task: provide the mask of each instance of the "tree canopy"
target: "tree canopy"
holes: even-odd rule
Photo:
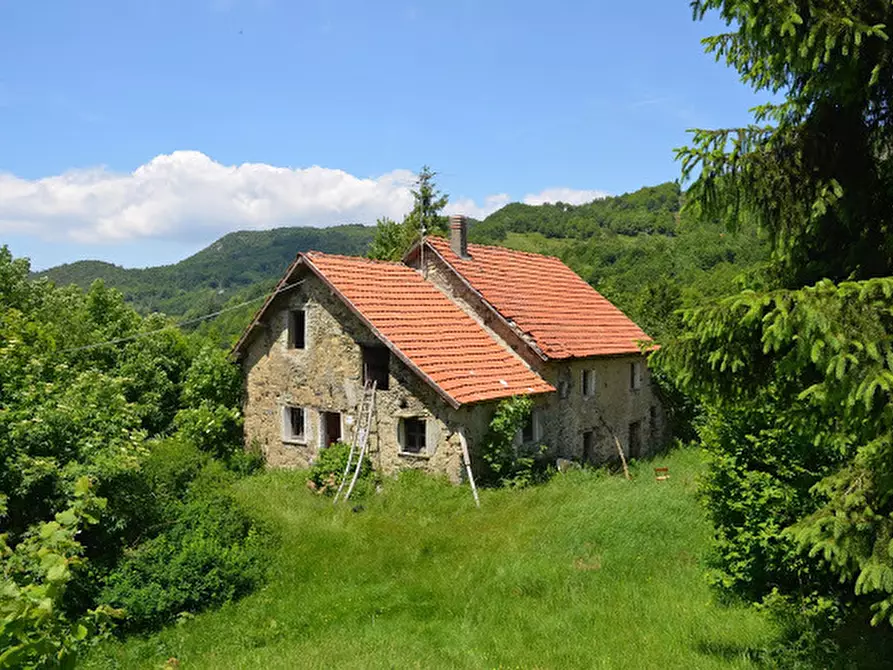
[[[413,207],[400,224],[388,218],[379,219],[376,225],[375,235],[369,248],[368,256],[373,259],[397,261],[424,235],[445,235],[447,228],[447,218],[441,214],[448,201],[448,196],[439,191],[434,180],[436,173],[425,164],[417,176],[412,194],[414,199]]]
[[[686,313],[682,334],[663,348],[656,359],[685,390],[702,400],[706,416],[699,432],[712,463],[703,489],[717,530],[717,582],[738,595],[783,607],[797,616],[799,632],[843,622],[884,622],[887,642],[893,617],[893,344],[893,262],[891,156],[892,48],[888,36],[893,3],[869,1],[818,1],[696,0],[692,5],[696,19],[715,9],[728,22],[729,32],[703,40],[708,51],[733,66],[754,89],[784,95],[784,101],[756,108],[756,124],[742,128],[694,131],[693,144],[678,151],[684,177],[692,180],[688,208],[706,219],[721,218],[732,228],[754,223],[769,234],[773,246],[771,266],[742,293]]]

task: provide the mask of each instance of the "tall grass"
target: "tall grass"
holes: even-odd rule
[[[144,638],[103,645],[87,662],[94,667],[161,667],[168,657],[178,658],[182,668],[750,668],[750,650],[765,645],[776,631],[752,609],[722,606],[713,601],[699,562],[709,539],[709,528],[694,498],[694,479],[700,467],[698,452],[685,450],[635,469],[632,483],[597,471],[573,471],[539,487],[518,491],[484,491],[480,511],[474,507],[469,490],[411,473],[387,485],[383,493],[363,502],[364,509],[337,508],[306,490],[303,472],[269,472],[241,481],[240,494],[247,505],[281,534],[281,542],[270,559],[271,576],[267,586],[247,598]],[[667,482],[655,482],[651,467],[667,464],[672,478]]]

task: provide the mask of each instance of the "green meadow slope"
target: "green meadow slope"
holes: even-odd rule
[[[173,657],[185,668],[752,668],[755,650],[769,643],[776,632],[755,610],[717,604],[712,597],[701,564],[711,531],[695,499],[695,479],[701,467],[698,451],[684,449],[653,463],[634,465],[632,482],[591,469],[558,476],[546,485],[520,490],[483,491],[481,510],[475,508],[467,487],[455,487],[418,475],[386,483],[383,493],[363,502],[363,508],[338,507],[306,490],[302,471],[275,471],[253,476],[238,483],[240,497],[281,539],[270,557],[270,580],[264,588],[240,601],[184,621],[148,637],[104,644],[85,663],[90,668],[160,668]],[[651,467],[669,465],[671,481],[656,483]]]

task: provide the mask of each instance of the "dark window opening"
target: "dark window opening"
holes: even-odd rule
[[[402,446],[404,452],[419,453],[426,449],[426,420],[418,418],[402,418],[404,443]]]
[[[585,463],[590,463],[593,461],[594,451],[594,431],[585,431],[583,434],[583,448],[582,461]]]
[[[389,386],[389,374],[390,352],[386,347],[374,347],[363,347],[363,383],[375,381],[377,390],[388,390]]]
[[[640,389],[642,380],[641,366],[641,362],[632,362],[630,365],[630,390],[636,390]]]
[[[534,431],[534,419],[532,411],[522,429],[522,442],[531,442],[535,440]]]
[[[591,396],[595,394],[595,373],[591,370],[582,370],[582,394],[585,396]]]
[[[306,315],[304,309],[300,310],[294,310],[289,313],[289,328],[288,339],[290,348],[301,349],[305,348]]]
[[[642,445],[641,444],[641,421],[636,421],[629,424],[629,459],[636,459],[640,457]]]

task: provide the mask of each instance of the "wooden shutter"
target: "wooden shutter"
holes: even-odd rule
[[[289,428],[289,424],[288,407],[283,405],[284,406],[280,406],[280,418],[281,426],[280,424],[281,437],[282,441],[287,441],[290,437]]]
[[[437,421],[432,417],[425,417],[426,431],[426,452],[429,454],[434,454],[440,440],[440,429]]]
[[[405,451],[406,438],[405,433],[405,426],[403,418],[399,418],[397,422],[396,429],[396,437],[398,445],[399,451]]]
[[[532,414],[533,430],[533,437],[535,442],[540,441],[543,435],[542,416],[542,412],[538,409],[534,409]]]

